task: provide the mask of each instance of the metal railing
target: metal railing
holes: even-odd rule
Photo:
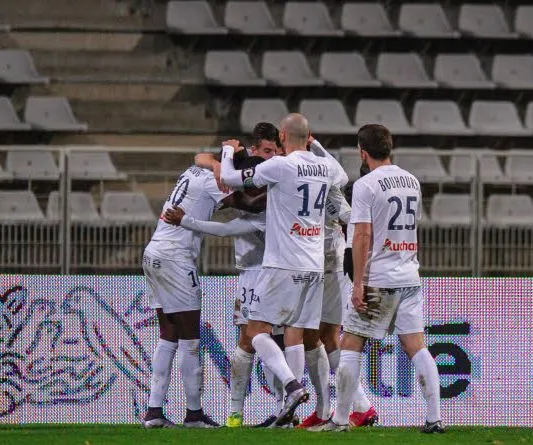
[[[0,155],[9,150],[47,151],[54,155],[60,172],[59,180],[46,181],[20,178],[0,183],[0,190],[30,189],[37,195],[44,217],[30,220],[0,214],[0,268],[4,272],[54,273],[139,273],[143,248],[150,240],[162,203],[172,188],[179,173],[189,165],[198,149],[76,146],[52,147],[0,146]],[[533,225],[516,224],[492,225],[485,220],[485,206],[488,195],[494,191],[513,193],[530,193],[533,181],[516,182],[503,177],[487,181],[480,169],[484,152],[473,152],[469,154],[476,166],[474,177],[421,178],[426,193],[424,205],[426,217],[419,226],[419,255],[422,275],[529,275],[533,273]],[[101,218],[97,221],[74,220],[69,210],[72,190],[90,192],[98,205],[106,191],[129,190],[144,192],[148,196],[154,215],[153,221],[114,221]],[[172,170],[150,168],[140,171],[137,163],[125,161],[124,165],[135,165],[135,169],[118,167],[128,178],[117,180],[105,178],[87,181],[74,178],[69,165],[71,154],[80,151],[107,151],[120,158],[148,153],[174,161]],[[437,192],[457,192],[470,195],[470,224],[451,224],[435,219],[430,210],[431,195]],[[202,273],[209,274],[232,273],[234,269],[233,244],[231,239],[205,236],[199,267]],[[51,190],[58,190],[60,196],[59,219],[48,218],[46,214],[48,196]],[[445,165],[454,152],[442,150],[437,152]],[[424,150],[414,149],[401,152],[422,155]],[[506,158],[506,152],[497,155]]]

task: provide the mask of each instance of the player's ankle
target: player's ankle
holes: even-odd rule
[[[163,412],[162,407],[148,407],[148,409],[145,415],[144,420],[147,421],[152,420],[158,418],[162,418],[163,416]]]
[[[289,394],[301,388],[303,386],[295,379],[291,381],[285,386],[286,393]]]

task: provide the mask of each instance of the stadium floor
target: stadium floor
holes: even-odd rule
[[[415,428],[392,428],[376,427],[369,429],[360,429],[346,433],[311,433],[306,431],[241,429],[193,430],[181,428],[173,430],[144,430],[138,425],[106,425],[102,424],[88,425],[68,425],[32,424],[20,426],[0,425],[0,445],[61,445],[65,444],[94,445],[130,445],[134,444],[145,445],[183,444],[196,443],[204,445],[231,444],[278,445],[286,443],[293,445],[301,445],[351,443],[369,445],[416,444],[444,444],[448,445],[463,444],[471,445],[482,444],[486,445],[533,444],[533,428],[509,428],[461,427],[449,428],[446,434],[429,436],[422,434]]]

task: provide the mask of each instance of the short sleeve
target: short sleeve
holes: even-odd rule
[[[225,193],[220,190],[217,185],[216,180],[213,174],[209,173],[205,182],[205,191],[216,203],[220,203],[224,199],[232,193]]]
[[[359,180],[354,183],[352,191],[352,209],[350,221],[351,224],[360,223],[372,223],[371,214],[371,210],[373,199],[373,193],[370,187],[369,187],[361,180]]]
[[[278,183],[282,175],[283,167],[285,163],[283,157],[279,156],[274,156],[274,157],[256,166],[252,173],[253,177],[253,184],[258,187],[266,185]]]

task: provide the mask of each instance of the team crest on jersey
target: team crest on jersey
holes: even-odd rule
[[[299,223],[295,222],[292,226],[290,230],[290,234],[293,235],[307,237],[319,236],[321,233],[321,226],[302,227]]]
[[[418,249],[417,243],[409,243],[405,241],[400,242],[396,243],[387,238],[384,243],[383,248],[382,246],[382,251],[392,251],[396,252],[403,251],[417,251]]]
[[[251,167],[242,170],[242,177],[243,185],[246,187],[251,187],[254,185],[253,182],[253,178],[255,174],[255,167]]]

